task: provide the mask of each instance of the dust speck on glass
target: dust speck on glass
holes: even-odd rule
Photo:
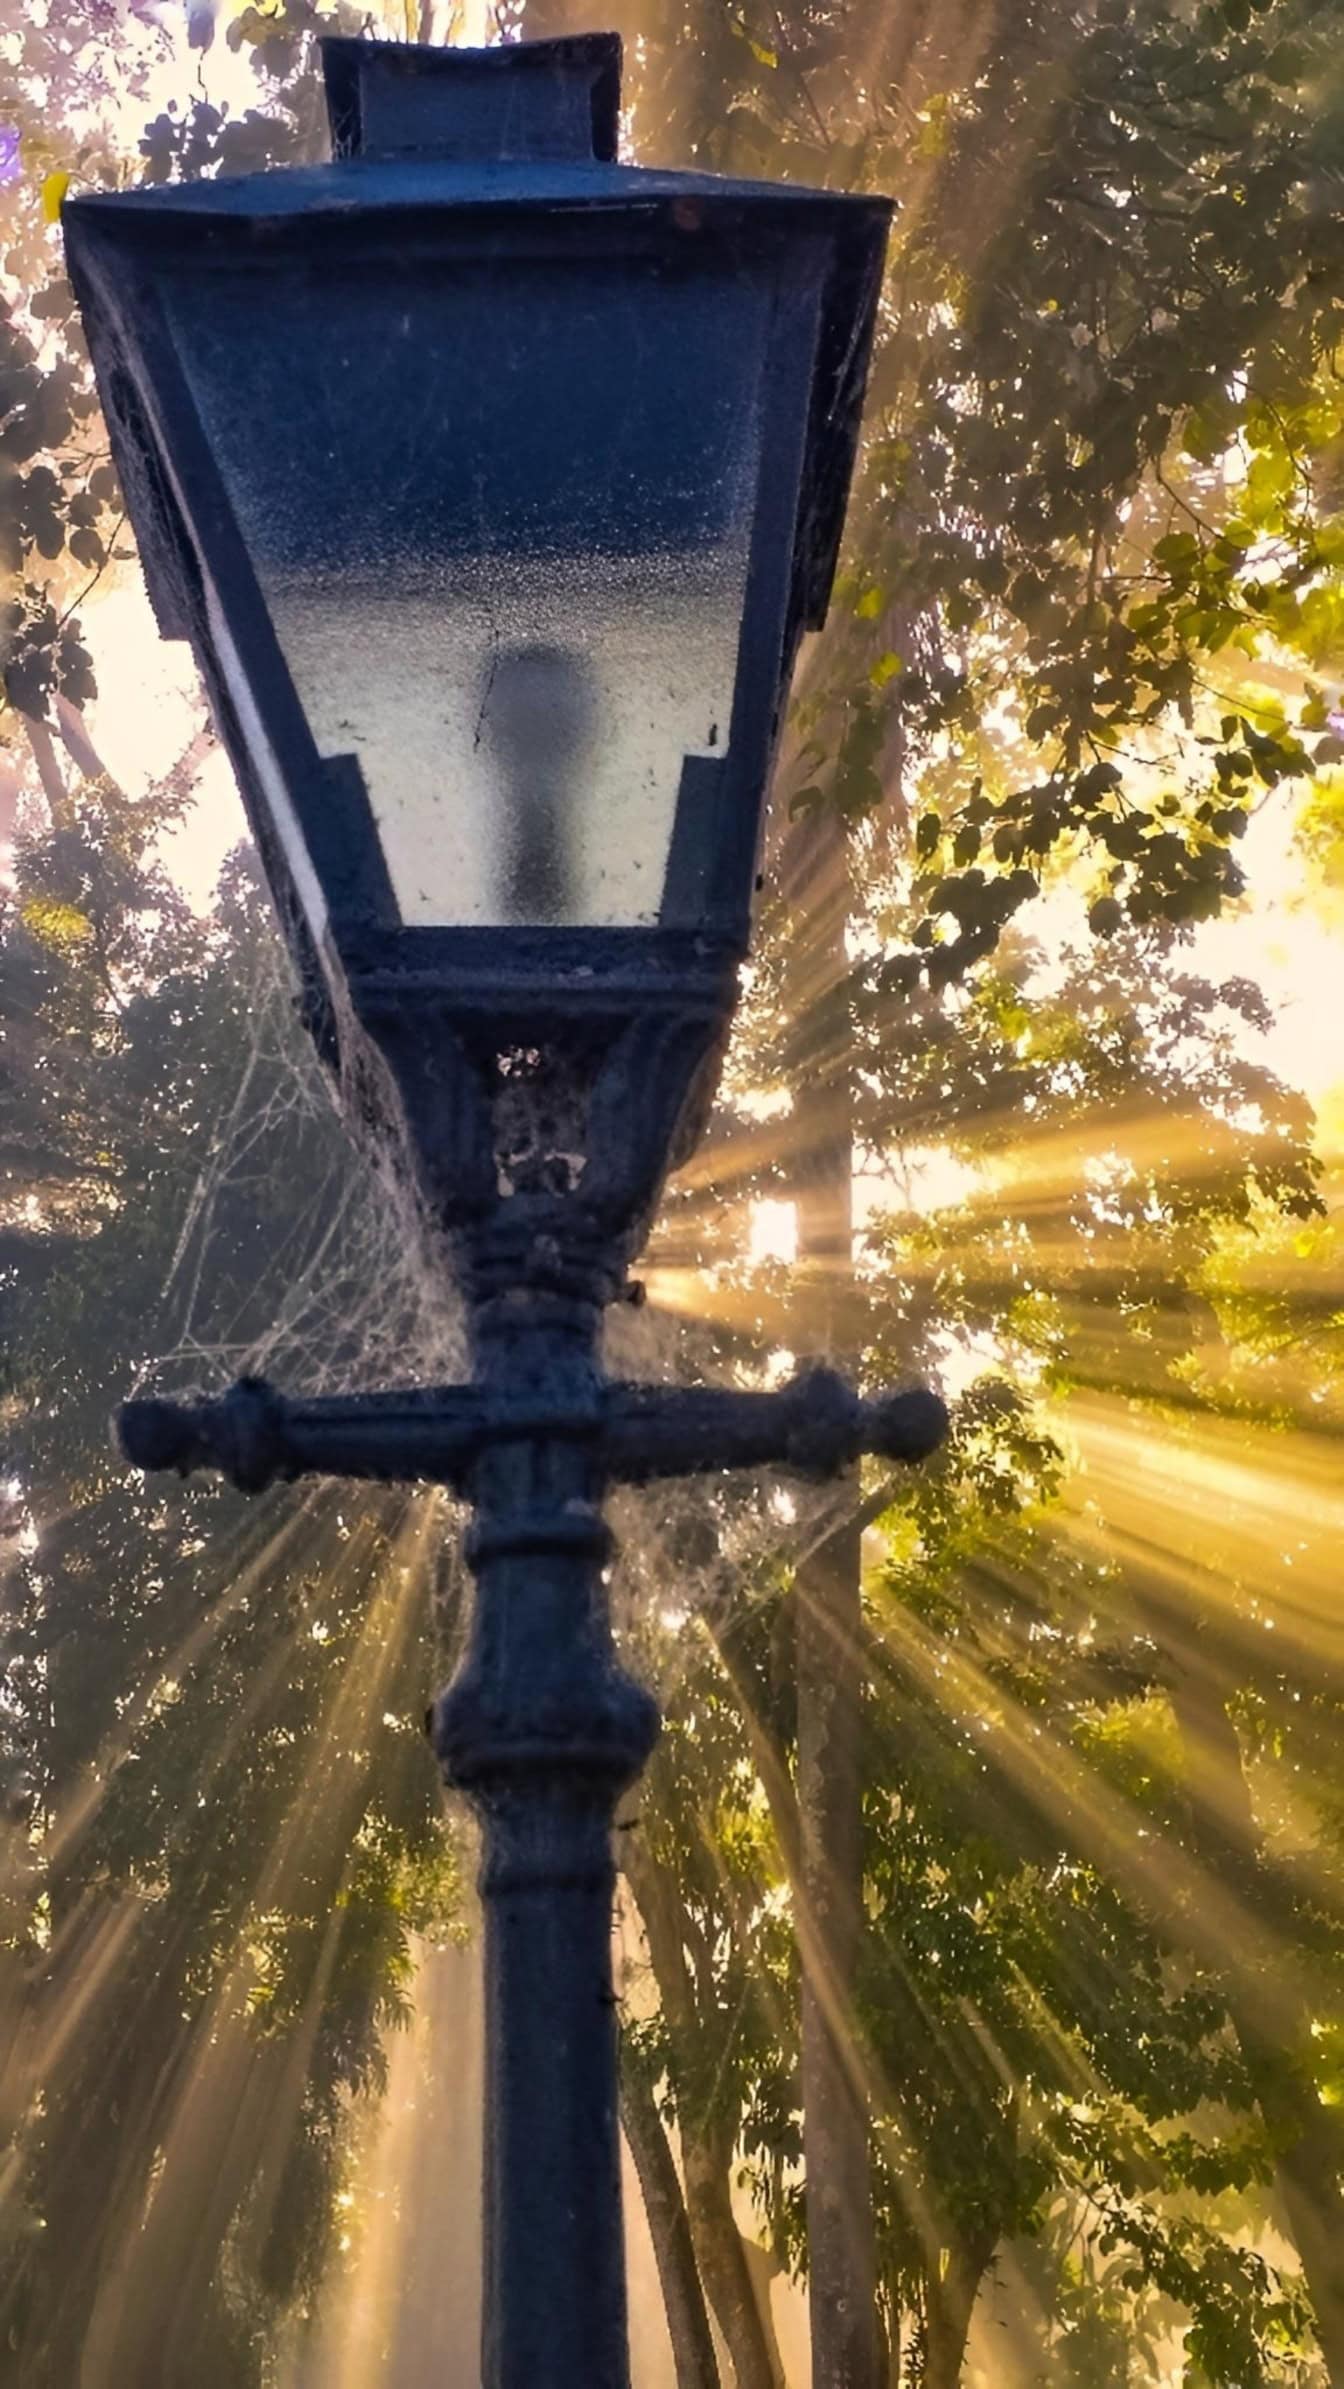
[[[323,757],[354,756],[363,774],[400,914],[405,925],[639,925],[657,922],[684,761],[726,756],[759,468],[761,394],[773,293],[740,269],[678,278],[641,257],[575,262],[551,256],[495,273],[488,259],[406,266],[398,305],[385,268],[342,274],[339,293],[309,269],[275,279],[261,314],[250,278],[229,273],[173,278],[167,304],[192,392],[250,552],[283,655]],[[367,430],[368,474],[349,475],[346,427],[355,404]],[[660,277],[657,355],[648,351],[648,279]]]

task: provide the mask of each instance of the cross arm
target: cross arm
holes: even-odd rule
[[[687,1389],[618,1384],[609,1389],[604,1442],[611,1477],[633,1483],[740,1467],[783,1466],[805,1476],[823,1478],[838,1473],[865,1452],[910,1463],[926,1457],[944,1438],[948,1415],[938,1395],[919,1387],[861,1398],[835,1371],[815,1366],[774,1392],[743,1392],[720,1388]]]
[[[117,1422],[122,1451],[135,1466],[148,1470],[216,1470],[245,1492],[306,1474],[465,1486],[473,1462],[485,1443],[518,1435],[573,1436],[589,1442],[607,1479],[634,1483],[740,1467],[779,1465],[816,1478],[836,1474],[864,1452],[913,1463],[935,1449],[946,1431],[946,1411],[939,1397],[921,1387],[861,1398],[833,1371],[814,1367],[773,1392],[653,1387],[613,1382],[598,1388],[593,1408],[548,1413],[543,1405],[509,1406],[469,1386],[310,1399],[288,1399],[257,1378],[244,1378],[222,1397],[183,1404],[147,1399],[123,1406]]]

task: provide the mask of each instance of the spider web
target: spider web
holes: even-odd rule
[[[339,1093],[297,1022],[291,968],[275,930],[254,940],[248,955],[247,1047],[185,1207],[135,1388],[174,1395],[220,1393],[242,1375],[264,1375],[287,1394],[314,1395],[461,1381],[467,1368],[462,1311],[445,1254],[436,1246],[404,1170],[357,1143],[342,1121]],[[689,1666],[697,1630],[720,1610],[774,1597],[785,1557],[791,1565],[854,1514],[860,1497],[854,1480],[820,1486],[765,1473],[735,1473],[619,1490],[611,1497],[618,1541],[611,1588],[616,1634],[664,1698]],[[757,1370],[726,1358],[706,1322],[617,1305],[606,1323],[606,1360],[613,1375],[655,1383],[760,1382]],[[259,1238],[256,1279],[239,1290],[235,1257],[224,1249],[247,1211],[278,1225],[269,1243]],[[306,1159],[290,1202],[276,1176],[296,1151]]]
[[[430,1261],[432,1240],[406,1177],[389,1162],[379,1166],[344,1129],[335,1090],[296,1022],[292,977],[277,936],[257,941],[246,1002],[249,1041],[230,1101],[220,1113],[182,1219],[139,1383],[163,1392],[219,1392],[241,1375],[265,1375],[287,1392],[310,1395],[439,1382],[460,1376],[464,1363],[461,1309],[449,1273]],[[280,1226],[269,1248],[258,1254],[258,1279],[231,1300],[220,1301],[233,1276],[218,1254],[221,1214],[250,1205]],[[294,1192],[292,1211],[277,1202],[276,1172],[297,1149],[313,1166]]]

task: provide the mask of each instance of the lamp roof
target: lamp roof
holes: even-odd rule
[[[729,209],[765,205],[799,221],[808,213],[835,227],[874,221],[886,226],[894,203],[882,197],[690,171],[625,165],[594,159],[439,157],[419,151],[395,157],[349,156],[318,165],[282,167],[255,173],[80,195],[64,203],[63,218],[91,222],[128,220],[132,215],[161,222],[202,217],[252,223],[370,210],[553,207],[606,205],[623,210],[643,202],[653,207],[689,200]]]
[[[816,628],[825,617],[843,525],[891,203],[886,198],[615,163],[620,47],[617,36],[600,34],[474,51],[339,38],[321,44],[335,154],[332,163],[77,196],[62,209],[70,261],[105,402],[113,453],[124,479],[142,481],[143,429],[119,371],[134,345],[134,299],[125,270],[189,248],[202,262],[245,259],[260,272],[274,251],[310,250],[333,273],[332,243],[450,237],[458,227],[517,234],[578,219],[621,221],[672,237],[819,239],[830,244],[797,530],[795,585],[800,623]],[[165,634],[179,630],[169,559],[143,554]]]

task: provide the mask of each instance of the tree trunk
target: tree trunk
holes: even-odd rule
[[[1340,2183],[1340,2136],[1333,2113],[1321,2107],[1309,2087],[1298,2080],[1280,2059],[1275,2090],[1260,2089],[1261,2105],[1272,2128],[1280,2119],[1296,2135],[1277,2162],[1276,2179],[1313,2306],[1317,2336],[1331,2389],[1344,2389],[1344,2203]]]
[[[674,2360],[677,2389],[720,2389],[720,2374],[679,2176],[653,2093],[639,2069],[627,2059],[622,2064],[621,2091],[622,2123],[639,2179],[655,2255]]]
[[[79,773],[86,779],[110,778],[103,760],[92,742],[82,712],[68,699],[58,693],[54,706],[57,733]]]
[[[799,1921],[802,1963],[801,2036],[809,2286],[813,2389],[879,2389],[883,2366],[876,2296],[876,2260],[870,2173],[868,2101],[851,2014],[862,1918],[859,1535],[846,1528],[827,1540],[797,1578],[798,1797],[803,1914]]]
[[[1311,2007],[1283,1968],[1269,2015],[1264,1990],[1253,1973],[1241,1974],[1233,1961],[1228,1967],[1228,2005],[1264,2120],[1279,2145],[1274,2178],[1310,2296],[1330,2389],[1344,2389],[1344,2137],[1336,2112],[1323,2107],[1295,2060],[1292,2037],[1309,2046]],[[1172,1703],[1195,1785],[1208,1784],[1208,1797],[1192,1799],[1193,1837],[1200,1863],[1254,1914],[1264,1890],[1265,1853],[1245,1775],[1239,1741],[1219,1682],[1197,1649],[1175,1654],[1171,1686]],[[1293,2009],[1296,2032],[1284,2030]],[[1154,1618],[1153,1631],[1161,1642],[1161,1624]]]
[[[732,2362],[736,2389],[785,2389],[784,2375],[770,2315],[758,2299],[741,2234],[731,2207],[731,2150],[707,2140],[686,2139],[683,2149],[687,2208],[699,2269]]]
[[[60,828],[66,825],[70,816],[70,801],[51,733],[46,724],[33,716],[25,714],[20,716],[35,762],[54,826]]]
[[[801,1964],[801,2055],[812,2389],[882,2389],[885,2361],[877,2302],[877,2273],[869,2142],[869,2101],[852,2007],[862,1931],[862,1781],[861,1714],[864,1668],[860,1589],[861,1528],[843,1523],[805,1561],[795,1577],[799,1903],[797,1918]],[[811,1339],[820,1354],[830,1354],[851,1291],[854,1159],[847,1051],[811,1057],[830,1076],[831,1102],[823,1107],[822,1140],[800,1157],[796,1188],[799,1264],[813,1277],[816,1293]],[[796,918],[808,925],[799,975],[805,1006],[825,1003],[845,973],[849,883],[843,823],[828,813],[795,835],[788,858]]]
[[[758,2298],[732,2207],[731,2169],[740,2116],[701,2116],[679,2113],[685,2206],[699,2276],[728,2350],[737,2389],[786,2389],[769,2305]],[[634,1834],[624,1837],[624,1868],[638,1906],[660,1999],[673,2032],[690,2048],[700,2028],[687,1960],[679,1891],[674,1878],[649,1857]]]
[[[921,2389],[959,2389],[969,2330],[979,2286],[994,2249],[991,2244],[976,2249],[953,2249],[945,2273],[927,2284],[924,2323],[924,2365]]]

